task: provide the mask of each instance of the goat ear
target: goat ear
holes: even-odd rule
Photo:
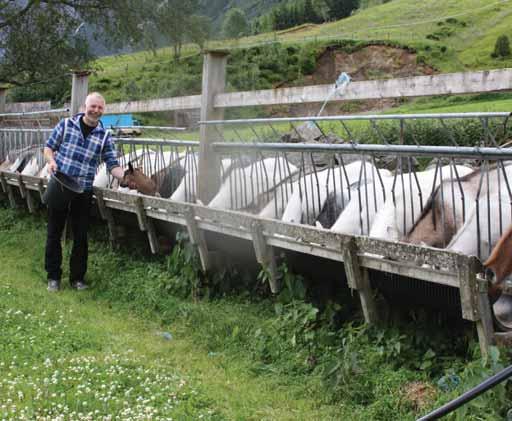
[[[133,173],[134,170],[131,162],[128,163],[129,172],[132,173]]]

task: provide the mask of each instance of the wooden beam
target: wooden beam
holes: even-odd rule
[[[483,71],[454,73],[391,79],[350,82],[342,96],[334,96],[330,101],[341,101],[425,96],[462,94],[506,91],[512,89],[512,69],[507,68]],[[214,108],[224,108],[263,105],[270,105],[323,102],[331,93],[333,84],[321,85],[226,93],[217,93],[212,104]],[[202,95],[197,95],[124,102],[108,104],[106,114],[164,111],[192,109],[198,109],[202,107]]]
[[[70,115],[72,116],[80,112],[85,102],[88,92],[88,77],[91,72],[83,71],[73,72],[72,83],[72,91],[70,109]]]
[[[279,292],[279,280],[274,248],[268,245],[265,238],[261,224],[257,221],[254,221],[251,225],[251,229],[253,244],[256,256],[258,262],[268,274],[270,288],[272,293],[275,294]]]
[[[45,187],[43,181],[43,179],[39,179],[38,183],[37,184],[37,190],[39,193],[40,198],[41,202],[41,203],[45,204],[44,203],[43,197],[45,192]]]
[[[29,213],[35,213],[36,208],[35,205],[32,194],[31,190],[27,189],[25,194],[26,196],[27,208],[28,206]]]
[[[205,55],[203,65],[202,93],[201,106],[201,113],[200,117],[202,121],[209,120],[222,120],[224,115],[223,109],[214,107],[214,100],[216,95],[224,91],[226,78],[227,54],[223,52],[218,53],[210,52]],[[220,185],[220,163],[210,144],[219,140],[219,135],[214,126],[201,125],[200,130],[200,138],[199,157],[197,181],[197,190],[199,199],[204,203],[208,203],[217,191]]]
[[[378,321],[378,313],[374,298],[374,293],[371,288],[367,269],[362,267],[359,263],[359,259],[357,255],[357,246],[354,240],[341,241],[341,251],[343,254],[344,265],[348,284],[351,289],[357,290],[360,298],[361,305],[366,323],[371,324],[376,324]]]
[[[477,332],[482,355],[486,355],[490,347],[496,343],[495,336],[491,306],[490,304],[488,290],[488,281],[484,279],[477,279],[477,306],[479,310],[480,320],[476,321]]]
[[[204,232],[198,228],[195,213],[193,208],[189,208],[189,210],[184,213],[185,218],[188,232],[191,243],[196,246],[199,253],[202,268],[204,272],[210,271],[212,264],[209,253],[206,240],[205,239]]]
[[[474,321],[476,325],[482,356],[486,356],[490,347],[495,342],[492,316],[488,294],[488,284],[486,280],[478,279],[476,275],[477,269],[481,269],[481,265],[476,257],[470,256],[459,255],[458,259],[459,263],[459,275],[460,285],[459,287],[461,299],[462,315],[464,319]]]
[[[163,98],[146,100],[123,102],[108,104],[107,109],[105,114],[134,113],[153,112],[174,110],[201,109],[201,95],[193,95],[191,96],[186,96],[170,98]]]
[[[19,173],[17,173],[17,179],[19,191],[22,198],[25,199],[26,195],[26,188],[24,182],[23,184],[22,175]]]
[[[94,192],[99,212],[102,219],[106,221],[109,232],[109,238],[112,249],[118,247],[118,238],[116,226],[114,218],[111,209],[105,205],[105,202],[103,196],[103,190],[95,187]]]
[[[140,230],[146,232],[152,253],[155,254],[159,252],[159,245],[154,226],[152,219],[147,217],[145,210],[143,201],[142,197],[137,197],[136,201],[135,199],[136,212],[139,224]]]
[[[334,95],[329,101],[341,101],[424,96],[461,94],[504,91],[512,89],[512,69],[497,69],[484,71],[455,73],[381,80],[376,80],[352,82],[348,85],[341,96]],[[223,108],[247,106],[322,102],[332,94],[333,84],[321,85],[239,92],[217,94],[213,105],[218,108]]]
[[[5,193],[6,192],[7,193],[10,204],[10,205],[13,209],[16,208],[16,202],[13,191],[12,192],[12,187],[11,185],[7,183],[4,172],[0,172],[0,182]]]
[[[6,102],[7,88],[3,87],[0,87],[0,113],[2,113],[6,112]]]

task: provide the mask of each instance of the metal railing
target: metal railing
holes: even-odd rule
[[[218,141],[213,143],[212,151],[220,162],[220,189],[209,204],[212,208],[234,209],[290,222],[318,225],[336,232],[420,243],[475,254],[482,258],[486,257],[495,241],[512,221],[512,170],[507,161],[512,160],[512,150],[500,146],[508,141],[511,132],[507,125],[509,113],[453,113],[437,114],[301,117],[294,118],[250,119],[202,122],[216,127]],[[129,161],[155,180],[160,196],[175,200],[193,202],[197,201],[197,188],[199,155],[197,142],[169,139],[115,137],[120,163],[126,167]],[[20,152],[45,143],[49,130],[3,129],[0,133],[0,158],[3,162],[9,153]],[[100,166],[97,186],[116,187],[112,179]],[[446,141],[444,145],[422,145],[432,132]],[[460,121],[466,124],[473,139],[463,138],[457,125]],[[468,249],[458,249],[467,243],[461,233],[465,230],[474,234]],[[356,142],[361,136],[372,143]],[[426,132],[423,123],[431,125]],[[460,243],[453,242],[461,236]]]
[[[428,421],[438,419],[454,411],[465,404],[476,398],[488,390],[494,387],[504,381],[512,377],[512,366],[510,366],[502,370],[457,398],[449,402],[432,412],[418,419],[417,421]]]
[[[234,159],[240,163],[235,167],[243,167],[243,158],[250,156],[262,162],[272,159],[287,164],[288,174],[267,174],[269,190],[263,195],[248,201],[253,182],[247,170],[231,182],[240,186],[229,189],[231,197],[227,205],[252,203],[246,209],[261,215],[291,222],[321,225],[334,231],[349,234],[369,235],[380,238],[416,242],[443,248],[449,246],[459,251],[472,251],[483,259],[488,255],[493,244],[511,222],[512,208],[512,192],[509,180],[512,174],[506,162],[512,158],[512,150],[499,146],[508,140],[512,133],[507,126],[510,113],[452,113],[438,114],[340,116],[252,119],[200,122],[215,127],[218,141],[211,146],[221,159]],[[454,242],[454,236],[464,228],[474,233],[471,247],[464,249],[468,241]],[[444,141],[444,146],[421,145],[432,131]],[[475,139],[461,137],[459,122],[467,125]],[[418,139],[418,122],[431,124],[429,131],[419,133],[424,139]],[[373,139],[371,144],[356,141],[360,136]],[[424,238],[433,229],[436,238]]]

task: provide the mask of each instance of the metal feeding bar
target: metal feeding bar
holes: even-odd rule
[[[241,150],[252,151],[289,152],[318,152],[333,153],[354,154],[358,155],[365,154],[404,156],[448,157],[471,159],[488,159],[497,160],[512,159],[512,149],[485,147],[472,147],[428,146],[396,145],[360,144],[353,143],[347,144],[293,144],[271,143],[226,143],[216,142],[211,144],[216,152],[240,152]]]
[[[510,117],[512,113],[506,112],[472,112],[468,113],[438,113],[416,114],[387,114],[365,115],[346,115],[332,116],[298,117],[274,118],[249,119],[227,120],[220,120],[198,121],[202,125],[236,125],[250,123],[274,123],[322,121],[355,121],[360,120],[364,121],[373,120],[384,120],[437,119],[462,119],[485,118],[505,118]]]
[[[238,209],[289,222],[321,226],[342,233],[387,237],[385,233],[373,229],[376,224],[389,224],[395,219],[393,240],[417,241],[414,231],[417,224],[426,232],[438,235],[427,244],[442,248],[447,247],[457,231],[465,225],[478,224],[471,239],[479,244],[473,254],[483,258],[490,252],[489,243],[507,227],[512,214],[512,195],[509,180],[512,175],[512,167],[505,161],[512,161],[512,149],[499,146],[508,140],[512,132],[507,126],[510,113],[503,112],[472,113],[453,113],[365,115],[221,120],[204,121],[199,124],[214,125],[218,136],[210,145],[217,159],[229,159],[237,161],[236,169],[229,180],[235,187],[230,190],[230,205],[252,203],[250,207],[237,205]],[[268,174],[261,174],[272,187],[257,199],[261,201],[256,206],[251,191],[251,176],[244,172],[244,157],[256,161],[283,160],[292,170],[277,183],[268,182]],[[492,216],[495,206],[499,226],[495,228]],[[347,218],[350,222],[338,224],[338,218]],[[349,136],[349,140],[338,137],[339,133]]]
[[[184,127],[180,127],[160,126],[143,126],[139,125],[135,126],[121,126],[111,125],[105,128],[112,129],[153,129],[165,131],[165,130],[172,131],[185,131],[188,130]]]
[[[46,110],[40,111],[25,112],[9,113],[2,113],[0,114],[0,118],[11,117],[21,117],[19,118],[27,117],[31,117],[36,116],[34,117],[53,115],[60,115],[64,114],[69,113],[69,108],[63,109]]]
[[[167,139],[143,138],[119,137],[113,136],[116,143],[130,144],[135,145],[155,145],[172,146],[195,147],[199,147],[199,142],[195,141],[188,141],[173,139],[175,140]]]
[[[14,132],[16,133],[23,132],[34,133],[32,132],[41,133],[50,133],[54,130],[53,129],[43,128],[34,129],[26,128],[6,128],[2,127],[1,129],[0,127],[0,135],[2,132],[6,132],[10,133]]]
[[[435,113],[427,114],[351,115],[312,117],[302,117],[201,121],[202,126],[214,125],[211,142],[256,143],[275,143],[340,144],[369,144],[374,143],[396,145],[464,146],[497,147],[509,140],[512,131],[507,125],[511,113],[499,112],[487,112],[485,113]],[[423,154],[426,149],[409,152]],[[342,148],[343,153],[349,152]],[[475,137],[468,138],[468,134]]]

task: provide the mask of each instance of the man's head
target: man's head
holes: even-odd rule
[[[102,95],[97,92],[93,92],[88,95],[85,102],[85,123],[92,126],[96,126],[99,120],[103,114],[105,109],[105,100]]]

